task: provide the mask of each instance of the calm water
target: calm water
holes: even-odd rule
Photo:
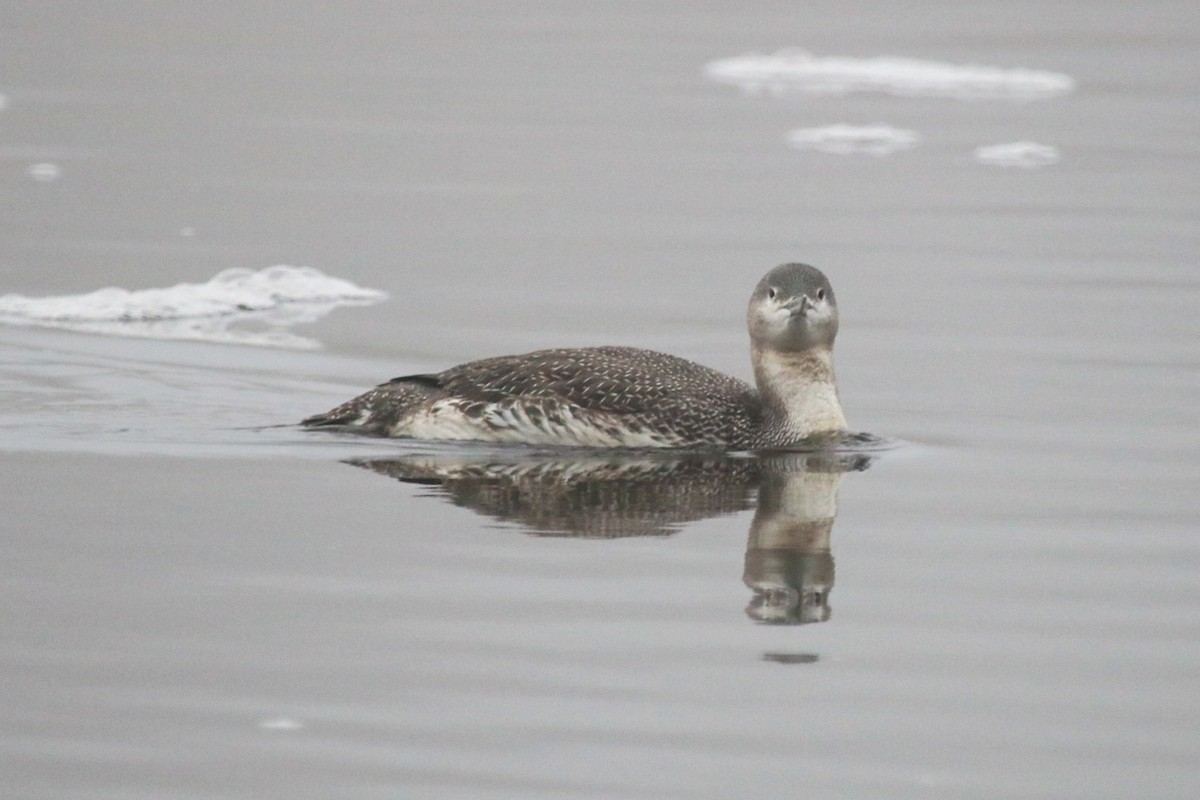
[[[1200,224],[1200,8],[1191,3],[943,4],[761,4],[755,7],[462,3],[433,10],[395,5],[242,7],[6,4],[0,45],[0,292],[38,296],[204,282],[223,269],[302,264],[390,295],[384,303],[338,310],[290,329],[321,351],[93,335],[0,325],[0,438],[5,554],[0,571],[0,795],[16,798],[709,798],[811,796],[846,798],[1193,798],[1200,792],[1200,499]],[[831,275],[843,315],[836,362],[850,424],[902,442],[888,451],[825,457],[571,454],[374,441],[279,428],[393,375],[549,345],[630,344],[673,352],[748,377],[743,305],[759,275],[782,260],[809,260]],[[915,91],[812,94],[776,86],[749,92],[704,76],[712,60],[791,47],[825,58],[900,57],[1070,75],[1075,90],[1044,99],[958,99]],[[841,155],[789,146],[790,131],[875,124],[917,135],[909,150]],[[1057,148],[1058,163],[1028,168],[981,164],[976,147],[1025,141]]]

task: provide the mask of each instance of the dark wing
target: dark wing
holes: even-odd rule
[[[743,382],[701,365],[674,356],[636,348],[618,347],[554,349],[474,361],[450,369],[437,376],[438,388],[450,395],[489,402],[496,402],[521,397],[559,400],[582,409],[620,414],[661,412],[665,406],[741,403],[754,396],[753,390]]]
[[[435,375],[413,375],[396,378],[323,414],[302,421],[308,427],[342,425],[373,433],[385,433],[393,424],[429,402],[447,398],[457,401],[460,410],[467,415],[483,415],[490,408],[520,406],[535,408],[548,417],[597,415],[595,423],[640,432],[657,432],[668,440],[726,445],[746,443],[748,434],[760,426],[761,405],[754,390],[747,383],[678,357],[635,348],[603,347],[546,350],[469,362]],[[615,424],[613,415],[624,421]]]

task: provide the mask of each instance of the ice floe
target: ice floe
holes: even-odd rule
[[[842,155],[863,153],[878,156],[884,156],[916,146],[920,138],[917,132],[884,124],[862,125],[837,124],[821,127],[796,129],[789,132],[788,141],[792,148]]]
[[[1076,83],[1071,76],[1059,72],[967,64],[963,65],[918,59],[880,56],[869,58],[839,57],[818,57],[804,50],[788,49],[771,54],[754,53],[711,61],[705,67],[705,74],[714,81],[738,86],[748,91],[781,94],[792,92],[827,95],[841,95],[856,92],[874,92],[907,97],[941,97],[968,100],[1004,99],[1027,100],[1054,97],[1072,92]]]
[[[56,164],[48,162],[42,162],[29,165],[26,171],[29,176],[34,180],[40,182],[51,182],[56,180],[62,176],[62,168]]]
[[[0,296],[0,322],[16,325],[34,325],[97,333],[148,338],[181,339],[302,348],[319,347],[317,341],[290,333],[287,327],[318,320],[340,305],[375,303],[387,297],[385,292],[368,289],[310,268],[279,265],[257,271],[237,268],[224,270],[205,283],[182,283],[171,287],[134,290],[107,288],[85,294],[41,297],[30,297],[14,294]]]
[[[1050,165],[1058,162],[1061,158],[1058,149],[1052,146],[1029,141],[1020,141],[1011,143],[982,146],[975,149],[972,157],[979,163],[995,166],[1034,168]]]
[[[265,719],[259,722],[259,728],[268,731],[275,731],[288,732],[304,729],[304,724],[300,721],[295,719],[284,717]]]

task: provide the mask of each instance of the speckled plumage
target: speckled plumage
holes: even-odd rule
[[[705,367],[671,355],[627,346],[546,350],[469,362],[438,374],[398,377],[326,413],[303,421],[305,425],[351,424],[376,435],[402,436],[406,427],[454,426],[450,418],[459,416],[478,427],[480,436],[444,436],[431,438],[484,438],[493,441],[604,446],[655,446],[714,445],[751,446],[748,434],[760,425],[758,394],[746,383]]]
[[[784,446],[812,434],[844,427],[828,355],[836,328],[836,308],[825,275],[807,265],[787,264],[770,272],[757,287],[748,314],[759,391],[738,379],[672,355],[630,347],[552,349],[469,362],[437,374],[397,377],[327,412],[302,420],[309,427],[342,426],[379,436],[601,447],[717,447],[746,449]],[[830,309],[823,318],[811,310],[820,291],[820,307]],[[817,337],[807,315],[812,315],[822,326]]]

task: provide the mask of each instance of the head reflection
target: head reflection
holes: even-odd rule
[[[831,530],[836,516],[837,493],[844,471],[855,466],[836,459],[810,457],[798,468],[763,469],[758,492],[758,503],[748,536],[743,580],[754,594],[746,610],[748,616],[759,622],[773,624],[800,624],[826,621],[830,616],[829,596],[834,582],[834,563],[830,545]]]
[[[346,462],[405,482],[427,485],[449,501],[496,520],[517,524],[534,535],[585,538],[610,538],[671,535],[690,522],[754,508],[746,549],[743,580],[754,594],[746,610],[749,617],[760,623],[795,624],[824,621],[830,617],[829,597],[835,576],[829,539],[836,514],[837,490],[845,472],[867,469],[872,458],[863,452],[779,453],[747,454],[591,451],[458,450],[441,449],[386,459],[353,460]]]

